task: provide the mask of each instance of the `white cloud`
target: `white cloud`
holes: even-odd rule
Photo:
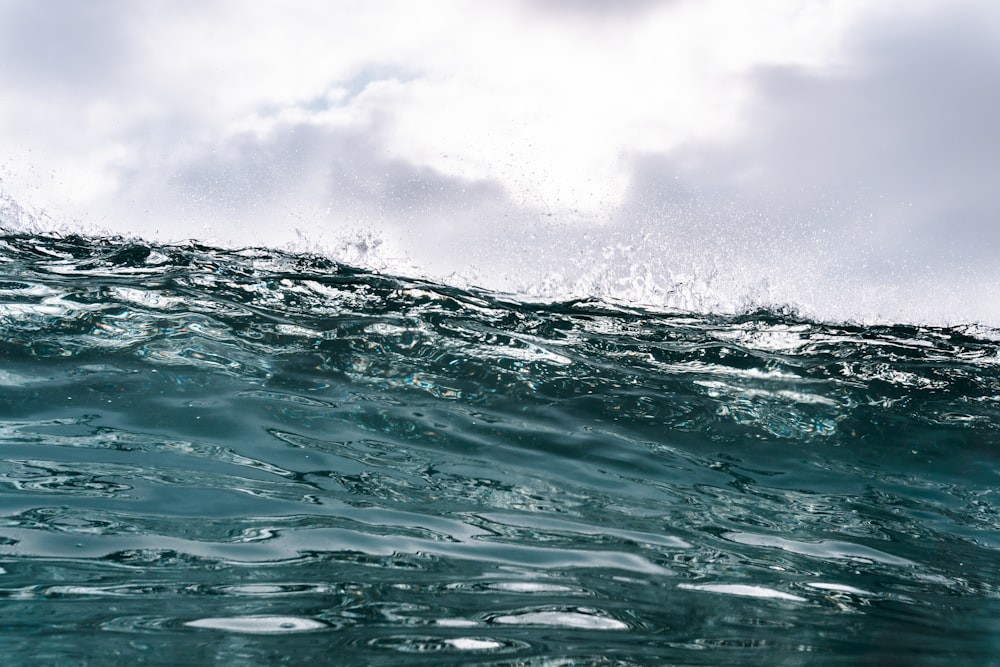
[[[36,4],[14,3],[4,23],[21,38],[6,47],[17,100],[32,116],[42,108],[58,107],[33,123],[14,117],[10,125],[30,125],[27,142],[46,145],[45,160],[71,172],[75,200],[103,199],[115,177],[109,173],[83,180],[77,161],[92,162],[92,173],[113,170],[118,162],[106,157],[105,143],[127,143],[137,161],[185,159],[265,114],[311,122],[305,111],[339,93],[360,92],[341,114],[379,114],[385,155],[458,177],[499,180],[518,202],[559,209],[577,208],[592,214],[616,205],[628,184],[624,155],[637,150],[664,150],[690,137],[723,131],[739,112],[741,88],[734,75],[751,63],[822,58],[831,40],[829,29],[816,31],[816,18],[789,16],[783,2],[747,9],[721,2],[642,5],[641,20],[598,21],[606,14],[583,7],[593,21],[565,22],[562,12],[538,14],[530,5],[493,5],[441,2],[417,6],[412,3],[220,2],[211,3],[102,3],[94,6],[68,2],[65,16]],[[64,135],[47,142],[51,129],[62,126]]]

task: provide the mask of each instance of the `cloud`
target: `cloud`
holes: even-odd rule
[[[527,0],[524,5],[532,10],[548,11],[563,18],[569,17],[584,17],[588,19],[606,21],[610,19],[634,19],[638,15],[655,10],[659,10],[681,0],[618,0],[614,2],[607,2],[603,0]]]
[[[119,196],[127,204],[108,213],[110,221],[119,220],[122,231],[134,233],[139,224],[143,235],[175,240],[197,238],[232,245],[293,242],[308,249],[331,251],[354,236],[382,236],[386,252],[395,257],[420,256],[424,261],[473,247],[483,220],[497,221],[517,208],[498,181],[449,175],[399,158],[386,150],[381,137],[390,121],[378,107],[367,109],[363,90],[342,107],[301,108],[250,119],[242,129],[199,146],[181,159],[165,155],[161,164],[142,163],[118,170]],[[143,211],[138,220],[127,217],[136,211]]]
[[[4,55],[15,83],[7,110],[8,126],[20,126],[45,155],[42,161],[70,170],[76,201],[105,199],[116,185],[114,170],[129,161],[185,160],[221,137],[234,136],[245,120],[277,111],[312,110],[344,91],[350,99],[364,90],[367,104],[393,121],[382,125],[383,148],[394,158],[460,178],[500,181],[516,203],[600,217],[623,196],[628,177],[622,155],[640,148],[662,151],[694,136],[724,132],[738,110],[741,87],[729,74],[746,62],[816,58],[830,39],[816,32],[813,20],[789,24],[779,2],[750,11],[729,8],[719,15],[723,3],[661,3],[638,10],[642,3],[624,3],[612,30],[599,19],[583,22],[559,20],[560,11],[525,5],[474,5],[439,0],[431,12],[408,3],[330,5],[307,2],[245,4],[221,0],[203,3],[145,3],[140,10],[106,11],[110,7],[134,7],[112,1],[75,11],[88,36],[72,34],[73,23],[57,19],[51,31],[42,13],[18,4],[7,25],[23,25],[22,39],[11,41]],[[49,59],[31,66],[37,46],[65,36],[72,51],[80,51],[80,68],[64,72]],[[575,10],[593,17],[594,5],[584,2]],[[759,39],[745,39],[747,26],[760,30]],[[57,83],[70,89],[57,97],[50,88]]]
[[[866,21],[852,34],[845,50],[851,57],[835,67],[768,66],[755,68],[750,77],[750,101],[742,117],[745,131],[723,141],[695,141],[671,151],[640,154],[633,159],[631,187],[621,217],[657,236],[665,247],[675,249],[675,268],[722,256],[747,285],[767,284],[779,300],[838,303],[838,312],[860,312],[859,304],[873,312],[902,318],[904,313],[952,312],[957,319],[1000,313],[997,291],[1000,269],[1000,200],[995,193],[1000,169],[995,157],[1000,134],[994,120],[1000,116],[1000,93],[990,82],[1000,80],[1000,51],[995,41],[998,12],[984,5],[978,11],[957,12],[945,7]]]
[[[129,29],[142,14],[137,3],[123,4],[114,0],[96,0],[84,3],[62,0],[40,3],[21,0],[13,0],[0,7],[0,61],[6,65],[0,72],[0,79],[5,87],[40,87],[50,93],[69,88],[76,94],[91,95],[97,92],[113,90],[131,75],[131,64],[126,56],[134,47],[137,34]]]
[[[960,16],[948,11],[867,24],[855,39],[852,61],[839,68],[763,67],[752,73],[753,99],[744,116],[746,131],[739,139],[722,142],[696,142],[672,152],[643,158],[636,163],[637,180],[631,195],[634,202],[676,197],[676,192],[660,185],[682,179],[688,191],[759,205],[762,197],[799,210],[801,218],[788,224],[809,224],[809,206],[824,225],[840,215],[842,223],[864,219],[882,236],[904,233],[920,234],[928,243],[904,244],[910,252],[938,252],[942,242],[969,245],[963,249],[980,251],[984,237],[997,246],[1000,206],[994,187],[1000,168],[995,158],[998,132],[995,119],[1000,116],[1000,91],[989,83],[1000,79],[1000,51],[985,24],[997,20],[997,12]]]

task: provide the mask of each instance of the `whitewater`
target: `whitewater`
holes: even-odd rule
[[[1000,332],[980,322],[952,325],[819,321],[790,308],[749,306],[732,311],[641,307],[621,298],[540,299],[353,266],[313,253],[17,230],[9,223],[0,244],[0,582],[4,619],[0,633],[6,664],[294,664],[685,665],[1000,665],[1000,506],[997,496],[1000,443]]]

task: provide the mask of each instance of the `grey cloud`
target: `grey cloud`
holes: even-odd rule
[[[204,200],[217,195],[214,184],[221,184],[228,201],[221,202],[227,207],[237,202],[248,202],[257,197],[267,201],[284,192],[293,192],[303,183],[311,181],[322,186],[322,193],[328,202],[379,208],[392,218],[409,211],[415,214],[451,204],[464,198],[475,199],[501,196],[499,186],[486,181],[466,181],[448,177],[428,168],[381,157],[382,150],[373,143],[370,131],[332,129],[316,125],[292,125],[277,131],[262,140],[250,135],[228,142],[224,150],[204,155],[200,159],[183,166],[173,177],[174,184],[185,192]]]
[[[654,9],[677,3],[678,0],[537,0],[532,0],[525,4],[532,9],[538,9],[564,15],[586,16],[600,18],[630,17]]]
[[[1000,51],[986,24],[997,16],[955,12],[948,7],[932,15],[893,17],[893,21],[864,25],[855,35],[850,66],[824,71],[790,68],[765,68],[754,74],[755,101],[748,117],[747,135],[737,142],[691,145],[667,155],[637,158],[629,208],[632,215],[658,210],[662,223],[680,234],[697,226],[699,236],[714,228],[725,239],[742,242],[760,233],[813,239],[816,250],[848,256],[866,242],[869,259],[932,263],[944,270],[961,265],[996,266],[1000,255],[1000,199],[995,195],[1000,176],[1000,131],[995,124],[1000,115]]]
[[[52,87],[100,89],[114,89],[130,71],[133,64],[129,58],[134,40],[141,37],[141,32],[132,29],[132,22],[139,17],[143,3],[123,3],[112,0],[97,0],[82,2],[71,0],[51,0],[44,2],[16,0],[0,5],[0,77],[3,84],[45,89]]]
[[[166,160],[158,168],[148,164],[118,173],[123,188],[119,198],[138,203],[156,216],[171,216],[165,224],[175,236],[198,236],[205,225],[231,235],[230,242],[274,245],[294,240],[293,227],[322,235],[353,226],[390,235],[403,240],[413,259],[461,269],[485,220],[496,220],[516,208],[496,181],[455,178],[426,167],[387,157],[378,142],[379,120],[348,129],[309,124],[292,124],[277,128],[263,137],[248,133],[226,139],[222,144],[204,146],[179,165]]]

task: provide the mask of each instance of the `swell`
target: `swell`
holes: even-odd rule
[[[604,414],[641,416],[661,426],[683,427],[662,405],[655,414],[640,406],[642,395],[675,396],[678,403],[717,413],[720,404],[740,412],[732,398],[750,399],[746,409],[775,407],[772,421],[751,413],[753,423],[773,435],[823,434],[835,425],[823,422],[824,414],[864,405],[876,395],[881,406],[927,423],[992,422],[991,399],[997,395],[997,331],[973,327],[864,326],[810,322],[786,313],[760,311],[730,317],[684,313],[659,313],[598,302],[524,303],[505,296],[360,271],[318,257],[258,249],[224,250],[195,246],[153,246],[114,239],[9,236],[2,238],[4,279],[0,286],[5,355],[14,367],[20,360],[98,360],[107,355],[162,367],[197,368],[238,378],[279,383],[299,367],[308,374],[479,405],[577,400]],[[619,404],[602,408],[590,395],[615,394]],[[980,405],[984,412],[953,409]],[[785,423],[779,417],[783,406],[789,409]],[[721,421],[740,422],[739,413]]]
[[[319,257],[266,250],[157,245],[118,239],[9,235],[0,239],[0,419],[3,594],[27,619],[9,634],[28,656],[30,634],[45,626],[66,643],[81,624],[106,630],[113,639],[140,632],[173,643],[191,632],[314,633],[326,639],[301,644],[299,658],[340,645],[364,662],[401,652],[556,658],[602,654],[628,662],[711,654],[710,664],[741,663],[741,651],[763,646],[790,659],[803,651],[878,653],[906,638],[905,657],[965,655],[972,665],[995,650],[997,528],[1000,520],[995,494],[1000,415],[1000,357],[993,330],[819,323],[768,310],[733,316],[651,311],[592,301],[528,303],[505,296],[358,270]],[[46,617],[30,605],[51,600]]]

